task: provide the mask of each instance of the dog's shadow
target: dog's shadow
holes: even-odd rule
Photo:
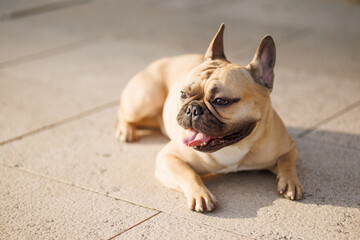
[[[251,218],[256,217],[259,209],[271,205],[276,199],[281,197],[276,192],[276,176],[267,171],[246,171],[242,172],[205,176],[204,181],[207,186],[216,197],[220,205],[214,211],[208,214],[218,217],[229,218]]]
[[[303,204],[326,205],[355,208],[360,208],[360,200],[359,196],[360,192],[360,148],[352,146],[345,147],[346,143],[350,143],[355,141],[359,141],[360,136],[356,135],[337,132],[323,131],[318,130],[315,137],[310,134],[304,137],[297,137],[298,133],[303,132],[303,129],[293,128],[289,128],[289,131],[294,138],[297,144],[299,152],[299,157],[297,165],[299,178],[303,185],[305,190],[304,198],[297,203]],[[214,211],[207,215],[225,218],[251,218],[256,217],[259,210],[264,207],[272,205],[276,201],[280,199],[285,199],[276,191],[277,181],[275,175],[267,171],[245,171],[241,172],[224,174],[214,174],[203,177],[205,183],[216,197],[219,203],[219,207]],[[141,142],[150,144],[154,142],[153,137],[145,134],[142,138]],[[166,143],[166,140],[162,137],[154,137],[158,141]]]

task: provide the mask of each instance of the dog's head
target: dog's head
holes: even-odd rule
[[[263,38],[259,45],[252,61],[246,66],[237,65],[228,61],[225,56],[223,46],[223,40],[224,24],[222,24],[212,41],[204,57],[204,62],[190,72],[179,95],[181,102],[181,108],[177,116],[177,120],[181,127],[185,129],[183,140],[184,144],[197,150],[205,152],[213,152],[225,147],[246,139],[256,131],[257,127],[265,118],[271,107],[270,96],[274,81],[275,49],[275,45],[272,37],[268,35]]]

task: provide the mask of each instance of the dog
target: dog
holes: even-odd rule
[[[212,211],[217,205],[217,200],[202,181],[201,175],[211,173],[226,173],[244,170],[269,170],[278,176],[277,190],[287,199],[298,200],[302,198],[304,190],[297,176],[296,164],[298,152],[294,140],[290,137],[284,124],[272,107],[270,97],[273,88],[276,51],[273,38],[267,34],[261,41],[251,62],[245,66],[232,63],[225,58],[223,43],[224,24],[221,25],[204,55],[194,54],[163,58],[152,63],[132,78],[125,88],[121,96],[118,114],[118,121],[115,135],[120,141],[131,142],[136,141],[136,129],[140,127],[160,127],[170,140],[157,155],[155,176],[166,186],[183,192],[187,199],[188,208],[197,212]]]

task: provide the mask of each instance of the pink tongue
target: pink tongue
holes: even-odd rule
[[[212,139],[211,137],[204,134],[193,129],[189,129],[186,131],[186,135],[183,139],[183,143],[189,147],[198,146],[205,142],[206,142]]]

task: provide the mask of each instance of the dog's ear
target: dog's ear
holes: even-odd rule
[[[207,50],[204,57],[206,61],[207,60],[224,59],[226,59],[224,52],[223,41],[223,34],[225,26],[223,22],[220,26],[220,27],[210,44],[210,45]]]
[[[262,40],[259,45],[253,59],[248,66],[252,76],[256,82],[266,87],[270,90],[272,90],[274,81],[274,69],[276,58],[276,51],[275,44],[273,39],[270,35],[266,35]]]

